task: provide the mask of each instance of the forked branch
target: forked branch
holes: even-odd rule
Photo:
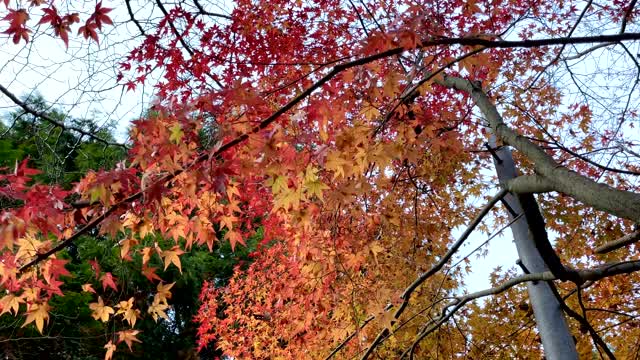
[[[413,354],[421,341],[447,321],[461,308],[470,301],[484,297],[501,293],[508,290],[517,285],[522,283],[536,281],[552,281],[558,279],[549,271],[541,273],[525,274],[504,282],[498,286],[489,289],[483,290],[453,299],[443,309],[440,316],[432,320],[424,330],[419,333],[413,343],[403,354],[400,358],[413,358]],[[630,261],[602,265],[591,269],[580,270],[575,273],[578,275],[583,282],[590,281],[597,281],[609,277],[622,274],[629,274],[640,270],[640,261]]]

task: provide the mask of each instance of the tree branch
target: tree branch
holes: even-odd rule
[[[523,175],[515,178],[509,181],[505,185],[506,189],[513,193],[542,193],[549,192],[553,191],[552,183],[548,181],[544,178],[540,176],[536,175]]]
[[[558,279],[549,271],[541,273],[525,274],[504,282],[498,286],[459,297],[455,298],[444,307],[440,316],[430,323],[431,325],[419,333],[411,347],[404,352],[400,358],[405,358],[408,354],[411,360],[415,349],[424,338],[437,329],[444,323],[450,319],[455,313],[467,303],[473,300],[484,297],[501,293],[521,283],[536,281],[552,281]],[[640,270],[640,261],[630,261],[602,265],[591,269],[580,270],[575,273],[585,282],[590,280],[595,281],[608,277],[635,272]]]
[[[620,31],[621,34],[625,32],[628,20],[630,19],[632,13],[635,6],[637,2],[637,0],[632,0],[628,6],[628,7],[623,18]]]
[[[224,14],[217,13],[213,13],[205,10],[198,0],[194,0],[194,3],[197,9],[199,14],[204,15],[210,16],[223,18],[228,20],[232,20],[232,17]]]
[[[63,130],[73,131],[109,146],[116,146],[128,149],[126,145],[121,143],[111,142],[100,137],[91,132],[85,130],[74,126],[69,126],[52,118],[48,115],[32,108],[26,103],[22,101],[1,84],[0,85],[0,91],[6,96],[15,104],[21,108],[24,112],[35,116]]]
[[[483,90],[477,85],[468,80],[456,77],[448,76],[435,80],[441,85],[468,93],[485,116],[494,132],[501,140],[517,149],[532,162],[538,175],[544,177],[552,186],[554,190],[568,195],[588,205],[619,217],[629,219],[636,222],[640,222],[640,194],[628,191],[620,190],[595,181],[559,165],[554,159],[538,146],[509,127],[503,120],[496,107]]]
[[[640,240],[640,231],[635,231],[616,240],[607,243],[601,246],[597,247],[594,251],[599,254],[605,254],[609,252],[613,251],[632,243]]]
[[[451,258],[488,213],[507,193],[507,189],[502,189],[482,208],[478,215],[474,218],[460,237],[451,247],[443,257],[430,269],[419,277],[411,284],[406,288],[401,296],[402,302],[394,313],[391,322],[392,326],[402,314],[408,306],[411,295],[421,284],[440,270]],[[386,328],[378,334],[378,335],[361,358],[363,360],[367,359],[372,353],[375,348],[381,343],[390,330]]]

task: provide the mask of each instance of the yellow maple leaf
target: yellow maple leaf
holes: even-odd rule
[[[157,292],[155,296],[154,303],[156,298],[159,302],[167,303],[167,299],[170,299],[172,295],[170,291],[170,290],[173,286],[175,282],[169,284],[163,285],[165,284],[159,283],[157,286]]]
[[[12,294],[9,294],[0,299],[0,307],[2,310],[0,313],[0,315],[10,311],[15,315],[17,314],[19,309],[20,303],[24,302],[21,297],[16,296]]]
[[[34,321],[39,332],[42,334],[44,323],[49,317],[48,311],[49,307],[47,303],[40,304],[33,304],[30,309],[27,313],[27,318],[25,322],[22,326],[23,327]]]
[[[274,212],[281,208],[287,211],[291,207],[295,208],[294,209],[299,207],[301,193],[295,189],[288,189],[278,194],[274,198],[273,210]]]
[[[180,143],[180,142],[184,135],[184,133],[179,123],[174,124],[170,129],[170,135],[169,140],[174,143],[176,144]]]
[[[27,302],[32,302],[36,301],[39,297],[40,288],[36,287],[29,287],[24,290],[22,295]]]
[[[304,187],[309,198],[310,198],[314,195],[315,195],[321,200],[323,200],[323,195],[322,191],[329,188],[330,187],[318,180],[314,180],[316,181],[308,181],[304,183]]]
[[[380,116],[380,112],[377,108],[370,104],[366,104],[363,108],[362,113],[364,115],[367,120],[371,121],[379,117]]]
[[[331,151],[327,156],[325,164],[326,169],[334,172],[333,179],[340,177],[345,177],[345,172],[344,170],[345,166],[349,165],[349,162],[342,157],[343,153],[336,151]]]
[[[220,217],[220,222],[221,228],[224,226],[228,228],[231,231],[233,228],[233,224],[236,219],[238,218],[232,215],[226,215]]]
[[[140,340],[136,338],[136,335],[141,332],[138,330],[127,330],[118,332],[117,333],[119,337],[117,342],[121,342],[124,341],[127,345],[128,346],[130,351],[131,351],[132,342],[136,342],[141,343],[141,341]]]
[[[287,189],[288,187],[288,180],[287,176],[279,175],[274,178],[270,178],[267,182],[267,186],[269,186],[272,188],[272,192],[273,194],[277,194]]]
[[[120,257],[125,260],[128,256],[131,247],[137,245],[139,241],[133,238],[128,238],[126,239],[121,241],[120,244],[121,245],[120,252]]]
[[[118,309],[116,315],[122,314],[123,317],[132,327],[135,326],[139,312],[139,310],[133,309],[133,305],[134,297],[132,297],[126,301],[122,301],[116,306]]]
[[[142,259],[142,265],[147,264],[150,259],[151,255],[151,251],[154,250],[150,247],[146,247],[140,250],[143,256]]]
[[[82,291],[86,292],[95,293],[96,293],[92,286],[92,284],[87,283],[82,285]]]
[[[116,349],[116,345],[111,342],[113,341],[109,341],[104,347],[106,349],[107,349],[105,356],[105,360],[111,360],[113,356],[113,354]]]
[[[229,184],[226,189],[227,195],[229,200],[231,200],[234,196],[235,194],[235,197],[240,197],[240,193],[239,190],[235,184]]]
[[[99,295],[97,303],[90,303],[89,306],[92,311],[93,311],[92,316],[95,320],[99,319],[103,322],[108,322],[110,315],[114,313],[114,309],[108,306],[105,306],[100,296]]]
[[[160,317],[164,318],[164,319],[168,320],[168,317],[165,311],[169,306],[165,303],[160,302],[156,299],[148,309],[148,313],[150,313],[155,321],[157,322],[157,318]]]
[[[40,241],[33,237],[29,234],[26,234],[25,237],[21,238],[17,241],[18,248],[17,252],[15,256],[16,259],[29,259],[36,255],[38,250],[42,244]]]
[[[152,234],[153,232],[153,226],[149,221],[145,220],[139,224],[138,229],[140,239],[144,239],[148,234]]]

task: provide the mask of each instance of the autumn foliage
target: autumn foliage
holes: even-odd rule
[[[106,359],[137,344],[136,320],[146,316],[169,321],[172,283],[163,282],[163,272],[172,266],[182,272],[181,256],[195,247],[212,249],[227,240],[236,249],[259,231],[262,238],[251,264],[238,269],[225,284],[213,278],[201,289],[199,347],[212,346],[237,359],[356,357],[376,353],[382,358],[410,357],[535,358],[542,354],[524,287],[515,283],[482,303],[463,296],[464,277],[471,256],[452,260],[446,252],[491,196],[503,186],[510,191],[544,193],[538,197],[548,227],[556,236],[555,247],[565,266],[583,271],[577,281],[556,281],[580,355],[604,354],[598,336],[620,359],[638,354],[637,289],[637,249],[633,245],[602,256],[593,249],[633,232],[640,221],[637,91],[637,33],[635,1],[615,1],[602,5],[569,1],[518,0],[438,1],[239,1],[225,14],[215,13],[204,0],[160,5],[152,28],[144,28],[133,18],[143,36],[132,51],[123,55],[116,81],[128,91],[145,84],[152,69],[161,68],[164,76],[155,87],[157,99],[145,116],[132,122],[127,161],[113,169],[89,172],[71,191],[30,181],[36,173],[26,160],[0,174],[0,195],[21,203],[0,213],[0,309],[45,330],[52,296],[64,296],[65,262],[57,253],[96,228],[120,249],[121,261],[133,261],[158,290],[154,298],[139,302],[134,297],[106,304],[104,294],[119,291],[119,278],[100,269],[100,258],[91,263],[97,277],[82,289],[96,295],[90,307],[96,320],[124,325],[105,346]],[[4,2],[3,31],[16,44],[30,41],[30,14],[35,12],[46,29],[67,46],[71,35],[88,39],[86,46],[97,46],[101,30],[113,25],[110,8],[130,6],[124,3],[97,4],[80,15],[46,1]],[[499,185],[493,174],[493,146],[511,146],[524,181]],[[485,236],[508,224],[508,210],[496,205],[478,229]],[[573,68],[615,54],[617,63],[602,64],[611,78],[588,82],[603,70],[587,66],[579,72]],[[522,270],[513,268],[494,273],[494,287],[519,276]],[[601,200],[588,186],[596,186],[627,202]],[[593,273],[601,264],[616,262],[628,264]],[[163,243],[149,241],[155,233],[170,241]],[[154,267],[150,259],[160,259],[163,267]],[[487,109],[501,114],[500,124]],[[494,133],[498,144],[487,145]],[[569,315],[572,310],[588,322]],[[523,182],[535,178],[535,187]]]

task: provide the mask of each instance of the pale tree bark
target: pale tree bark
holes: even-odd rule
[[[527,282],[527,288],[537,326],[541,339],[546,359],[578,359],[574,341],[565,320],[561,305],[554,293],[550,282]],[[525,208],[514,194],[510,193],[505,196],[504,201],[513,213],[509,213],[510,218],[513,222],[511,226],[515,244],[523,267],[527,272],[534,273],[545,272],[549,269],[537,245],[540,239],[536,241],[535,237],[540,235],[535,232],[545,232],[544,228],[533,231],[532,226],[544,227],[544,224],[531,224],[526,212],[539,211],[538,209]],[[493,159],[500,183],[507,183],[518,176],[510,149],[505,146],[496,151],[497,159]],[[521,213],[525,215],[514,221]],[[537,203],[533,200],[533,206],[537,207]],[[545,237],[544,241],[548,241]]]
[[[640,194],[615,188],[592,180],[560,165],[541,148],[509,127],[503,120],[496,107],[479,85],[468,80],[450,76],[445,76],[435,80],[443,86],[467,92],[471,96],[477,107],[481,110],[493,131],[500,140],[507,144],[512,146],[526,157],[533,164],[536,175],[515,178],[505,183],[506,188],[511,192],[524,193],[558,191],[594,208],[625,219],[640,223]]]

